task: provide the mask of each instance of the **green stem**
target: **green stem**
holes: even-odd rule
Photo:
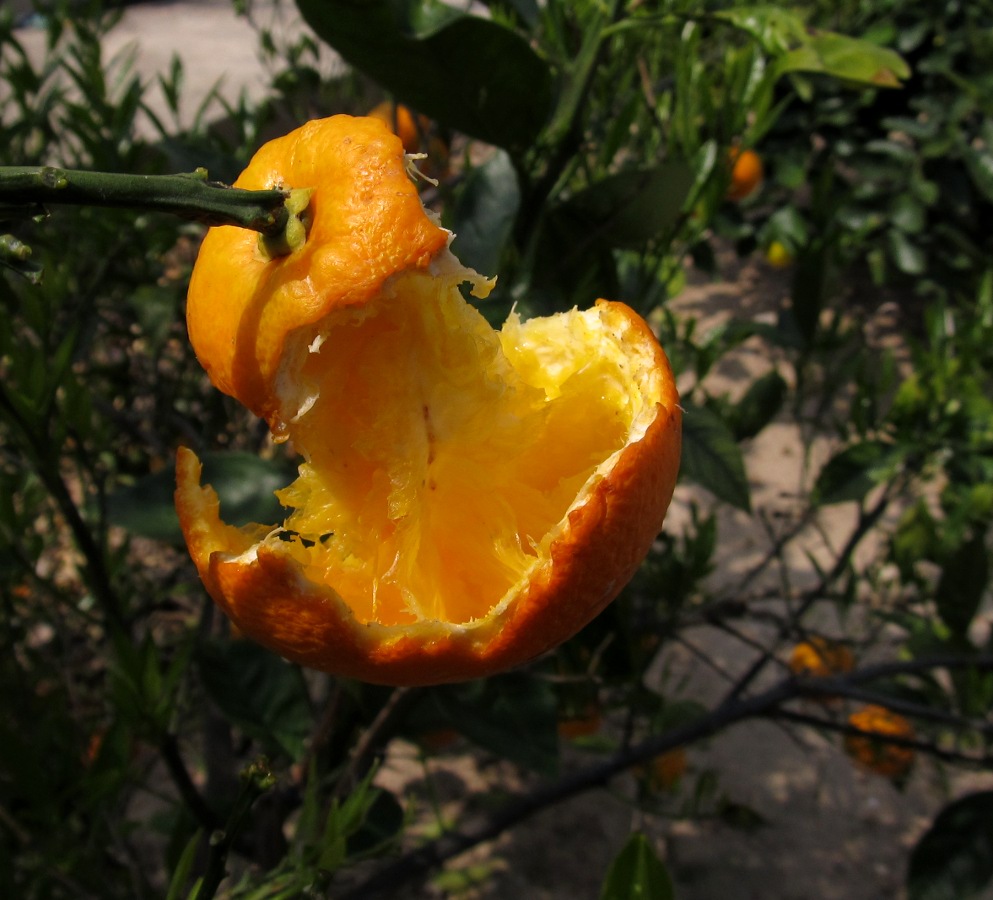
[[[276,780],[269,767],[268,760],[260,757],[245,768],[241,774],[242,787],[223,830],[216,830],[210,835],[206,869],[193,900],[212,900],[226,874],[227,857],[239,833],[245,824],[252,806],[257,799],[274,785]]]
[[[49,167],[9,166],[0,168],[0,220],[26,218],[42,213],[48,203],[137,209],[166,212],[209,225],[234,225],[272,236],[281,234],[291,215],[284,204],[290,191],[278,190],[248,191],[208,180],[207,171],[201,167],[191,173],[168,175],[141,175],[84,171]]]

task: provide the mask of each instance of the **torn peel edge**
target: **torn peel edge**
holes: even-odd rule
[[[672,460],[678,460],[679,450],[667,435],[679,412],[665,407],[644,438],[651,445],[667,445],[671,463],[661,466],[646,490],[617,490],[599,479],[585,504],[571,511],[546,557],[536,561],[488,616],[465,623],[422,621],[398,626],[359,622],[333,588],[308,581],[285,546],[247,547],[254,537],[217,520],[216,492],[199,484],[200,464],[193,452],[181,447],[177,460],[177,507],[189,547],[208,593],[243,634],[296,664],[387,686],[440,684],[487,676],[528,663],[571,637],[613,600],[634,572],[660,528],[675,479]],[[604,524],[646,503],[646,493],[660,493],[657,519],[637,535],[604,534]],[[574,557],[573,545],[594,542],[607,557],[625,559],[608,579],[594,560]],[[212,524],[223,526],[223,535],[239,538],[236,546],[222,549],[223,541],[202,539]],[[582,603],[564,608],[546,602],[547,594],[582,597]],[[624,451],[617,466],[626,469],[636,466],[637,444]],[[258,527],[257,535],[270,534],[270,529]]]
[[[567,515],[557,520],[542,542],[545,551],[521,572],[502,597],[476,618],[453,622],[428,618],[401,624],[359,620],[328,581],[311,582],[297,548],[273,538],[281,529],[272,525],[237,528],[222,523],[216,492],[200,485],[201,466],[189,450],[179,452],[177,503],[189,547],[209,593],[243,633],[287,658],[306,666],[379,683],[437,683],[485,675],[524,663],[570,637],[616,595],[631,576],[660,530],[671,494],[679,456],[679,408],[671,373],[656,341],[647,342],[648,327],[621,304],[598,302],[595,317],[618,344],[637,349],[635,368],[641,372],[640,413],[630,425],[628,440],[605,460],[573,498]],[[616,527],[624,521],[640,523],[635,530]],[[575,598],[569,602],[550,601],[548,597]],[[585,310],[582,318],[593,320],[594,310]]]

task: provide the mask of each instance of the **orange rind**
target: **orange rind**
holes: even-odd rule
[[[187,319],[194,348],[215,385],[267,420],[277,441],[289,438],[303,459],[298,480],[277,494],[288,512],[284,523],[235,528],[222,522],[217,493],[201,483],[200,461],[184,448],[177,457],[177,509],[188,547],[208,592],[244,635],[305,666],[378,684],[432,684],[481,677],[529,662],[575,634],[609,603],[629,580],[660,530],[674,488],[680,453],[680,413],[674,380],[664,353],[644,320],[624,304],[600,300],[593,308],[523,321],[513,313],[498,332],[462,297],[461,285],[484,297],[493,283],[459,264],[448,248],[451,236],[424,211],[409,178],[402,144],[379,120],[339,116],[313,123],[262,148],[237,182],[238,186],[311,189],[310,230],[305,244],[285,257],[266,258],[251,232],[222,227],[208,232],[191,280]]]

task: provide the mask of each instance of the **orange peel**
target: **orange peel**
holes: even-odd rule
[[[284,257],[267,258],[248,231],[223,227],[208,232],[192,275],[187,311],[190,340],[214,384],[266,419],[277,441],[290,438],[303,459],[298,480],[277,494],[290,511],[282,525],[229,526],[222,521],[216,492],[201,483],[200,463],[193,452],[181,447],[177,459],[177,510],[186,541],[207,591],[243,634],[304,666],[380,684],[433,684],[483,676],[524,664],[572,636],[606,606],[630,579],[661,528],[676,480],[680,451],[680,413],[674,380],[664,353],[644,320],[624,304],[601,300],[592,308],[522,321],[514,312],[497,332],[459,292],[464,283],[482,298],[493,283],[459,264],[448,247],[451,237],[421,206],[399,139],[377,119],[339,116],[313,122],[261,148],[236,185],[311,189],[310,228],[305,244]]]

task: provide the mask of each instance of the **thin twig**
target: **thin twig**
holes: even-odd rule
[[[180,753],[176,736],[167,733],[159,740],[159,751],[174,783],[188,809],[206,831],[211,831],[220,825],[220,819],[208,805],[195,786]]]
[[[392,725],[394,718],[419,694],[414,688],[400,687],[395,689],[377,715],[360,737],[355,746],[347,764],[335,786],[335,796],[340,796],[352,788],[357,776],[369,756],[382,741]]]
[[[829,679],[806,679],[786,678],[764,692],[749,696],[734,695],[696,720],[621,750],[608,759],[540,787],[529,795],[519,797],[492,813],[470,820],[459,829],[444,835],[404,855],[360,884],[340,894],[338,900],[365,900],[394,892],[399,885],[422,878],[445,862],[486,841],[490,840],[544,809],[591,789],[604,786],[621,772],[671,750],[719,733],[737,722],[755,718],[789,718],[831,730],[864,734],[897,744],[907,744],[906,740],[877,735],[839,723],[783,709],[784,704],[805,694],[837,692],[842,684],[856,685],[898,675],[918,674],[938,668],[977,668],[993,672],[993,654],[983,654],[972,658],[940,656],[869,666],[841,677]],[[925,742],[918,741],[907,745],[942,758],[954,758],[952,752]],[[978,758],[962,757],[966,761],[980,763]]]
[[[766,717],[771,720],[806,725],[821,730],[859,737],[866,737],[893,745],[915,750],[945,762],[965,764],[987,769],[993,762],[993,754],[969,754],[943,747],[931,742],[918,739],[885,734],[858,728],[847,722],[835,721],[824,717],[792,710],[780,708],[769,713]]]

